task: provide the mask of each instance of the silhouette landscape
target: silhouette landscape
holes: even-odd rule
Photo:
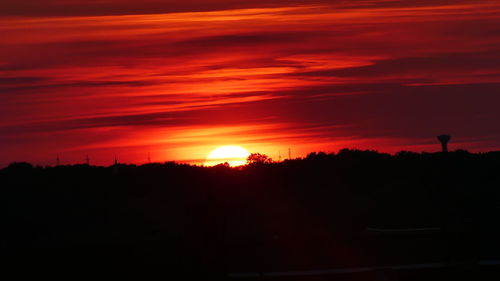
[[[490,0],[184,0],[0,0],[0,203],[0,281],[63,280],[152,280],[389,281],[500,280],[500,127],[500,1]]]
[[[402,151],[394,155],[367,150],[342,149],[336,153],[312,152],[307,157],[274,162],[263,154],[251,154],[247,165],[233,168],[223,164],[210,167],[194,166],[172,162],[137,165],[117,164],[106,167],[83,164],[49,167],[34,167],[28,163],[13,163],[0,171],[2,205],[6,211],[2,212],[2,251],[6,271],[21,279],[27,268],[52,279],[124,278],[194,280],[208,280],[276,278],[293,278],[294,273],[306,280],[318,275],[333,280],[415,280],[422,278],[429,280],[476,278],[485,271],[489,277],[500,260],[500,244],[496,242],[500,231],[499,217],[500,152],[472,153],[461,150],[451,152],[421,153]]]

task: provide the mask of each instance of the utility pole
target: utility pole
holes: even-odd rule
[[[291,159],[291,148],[288,148],[288,157],[290,161]]]
[[[118,160],[116,156],[116,153],[115,156],[113,169],[113,173],[115,174],[118,174]]]
[[[60,159],[58,154],[57,153],[56,160],[56,166],[60,166]]]

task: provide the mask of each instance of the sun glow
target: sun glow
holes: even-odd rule
[[[231,166],[239,166],[245,164],[247,157],[251,154],[247,150],[240,146],[221,146],[211,151],[207,157],[205,162],[205,166],[211,166],[227,162]]]

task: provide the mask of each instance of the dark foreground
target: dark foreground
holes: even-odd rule
[[[335,155],[311,154],[308,158],[271,164],[254,164],[237,170],[225,167],[202,168],[171,163],[134,166],[97,167],[82,165],[41,168],[22,163],[13,165],[0,171],[1,223],[1,238],[2,273],[9,280],[29,280],[33,279],[72,280],[135,278],[142,280],[253,280],[257,279],[288,280],[497,280],[500,276],[500,160],[500,153],[472,154],[463,151],[431,154],[401,153],[395,156],[366,151],[344,150]]]

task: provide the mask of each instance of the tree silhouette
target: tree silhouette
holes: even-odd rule
[[[256,153],[251,153],[247,158],[247,163],[248,165],[257,164],[269,164],[273,162],[273,160],[268,156],[264,154]]]

